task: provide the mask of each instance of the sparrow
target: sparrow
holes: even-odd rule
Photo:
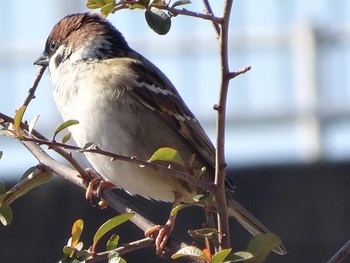
[[[147,160],[160,148],[168,147],[176,150],[192,169],[206,168],[198,178],[209,183],[214,181],[215,159],[215,148],[199,122],[183,100],[171,82],[162,71],[151,62],[130,47],[123,36],[109,21],[97,14],[87,13],[79,13],[66,16],[55,25],[47,39],[43,54],[34,64],[48,67],[53,87],[53,93],[55,101],[64,121],[74,119],[80,123],[69,128],[77,145],[82,147],[87,143],[92,143],[102,150],[125,156],[135,156],[140,159]],[[167,202],[172,202],[174,206],[182,202],[193,203],[193,197],[202,191],[191,184],[167,175],[165,171],[156,171],[149,167],[123,161],[113,161],[108,157],[99,154],[85,153],[87,158],[97,172],[108,181],[131,194],[139,195],[149,199]],[[254,235],[270,231],[231,196],[230,183],[227,179],[227,195],[228,213]],[[164,249],[167,238],[173,227],[175,218],[170,216],[168,222],[162,227],[157,228],[160,232],[155,243],[158,250]],[[282,245],[274,250],[280,255],[287,252]],[[175,167],[188,171],[183,167]]]

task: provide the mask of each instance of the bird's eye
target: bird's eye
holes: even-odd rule
[[[57,42],[53,40],[51,41],[50,42],[50,46],[49,44],[50,50],[55,50],[57,47]]]

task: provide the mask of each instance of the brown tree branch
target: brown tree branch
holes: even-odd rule
[[[214,18],[214,14],[210,4],[208,0],[203,0],[203,3],[205,7],[205,9],[208,15],[213,16]],[[212,21],[212,23],[214,27],[217,37],[220,37],[220,28],[219,23]]]
[[[35,98],[35,92],[38,85],[40,81],[42,76],[46,69],[46,66],[40,66],[37,72],[32,85],[28,92],[28,93],[24,100],[22,104],[22,106],[28,106],[31,100]]]
[[[26,141],[20,141],[33,155],[39,161],[41,165],[44,165],[46,170],[54,173],[62,177],[68,181],[86,190],[86,186],[84,180],[82,180],[77,171],[71,168],[60,163],[47,154],[43,149],[34,142]],[[102,189],[101,197],[107,202],[107,204],[115,210],[120,213],[134,213],[134,216],[129,220],[133,223],[140,229],[144,232],[156,225],[141,214],[142,213],[130,203],[108,189]],[[187,245],[171,237],[167,246],[172,252],[178,251],[181,247]]]
[[[328,263],[339,263],[343,261],[345,259],[350,255],[350,240],[334,255],[333,255],[331,259],[326,262]]]
[[[121,255],[143,248],[154,246],[154,240],[151,238],[144,238],[139,240],[131,242],[115,249],[113,250],[112,251],[117,253]],[[92,263],[97,262],[108,259],[108,256],[111,251],[105,251],[105,252],[98,253],[95,255],[90,257],[85,260],[85,263]]]
[[[165,175],[179,179],[192,184],[201,189],[206,191],[215,192],[215,185],[204,182],[195,177],[191,174],[180,171],[174,169],[169,166],[164,166],[156,163],[152,163],[144,160],[139,159],[134,156],[130,157],[116,154],[111,152],[106,151],[97,147],[84,149],[76,146],[60,143],[54,141],[50,141],[33,138],[24,136],[21,140],[27,141],[31,141],[39,144],[40,145],[46,145],[50,148],[54,147],[57,148],[62,148],[72,150],[78,152],[91,153],[103,155],[111,158],[111,162],[117,160],[132,163],[136,165],[146,166],[151,168],[155,170],[155,171],[164,170],[168,173]]]
[[[36,142],[21,140],[19,141],[36,157],[40,164],[42,169],[56,174],[62,177],[68,181],[86,190],[86,184],[84,179],[82,179],[80,172],[62,164],[55,160],[44,151]],[[106,201],[106,203],[119,213],[134,213],[135,215],[130,219],[137,227],[143,231],[145,231],[155,226],[155,224],[142,215],[140,211],[130,204],[130,203],[108,189],[102,189],[101,197]],[[68,161],[77,165],[79,169],[86,173],[84,169],[80,165],[72,156],[59,146],[52,144],[49,146],[68,160]],[[187,244],[181,243],[172,237],[171,236],[166,246],[174,253]],[[0,125],[4,125],[6,123],[13,123],[14,119],[2,113],[0,113]],[[37,131],[33,130],[32,134],[41,138],[42,142],[47,139]],[[25,179],[21,181],[20,185],[16,185],[15,187],[21,187],[26,185]],[[21,123],[21,128],[27,130],[28,130],[28,125],[24,123]]]
[[[72,155],[64,150],[63,149],[71,150],[77,152],[85,152],[103,155],[111,158],[111,161],[115,161],[117,160],[132,163],[136,165],[140,165],[149,167],[157,171],[162,170],[166,171],[166,175],[172,177],[179,179],[192,184],[201,189],[205,191],[214,192],[215,190],[215,184],[205,182],[194,176],[192,174],[173,169],[171,166],[166,166],[154,163],[139,159],[134,156],[131,157],[115,154],[96,147],[92,148],[88,148],[84,149],[77,146],[65,144],[54,141],[49,140],[37,131],[33,129],[31,134],[41,138],[39,138],[24,136],[19,140],[34,142],[40,145],[45,145],[52,149],[61,155],[77,169],[83,178],[89,179],[90,176],[88,174],[72,156]],[[0,113],[0,118],[6,122],[13,123],[14,119],[4,114]],[[28,131],[28,126],[24,123],[21,123],[21,128]]]
[[[251,66],[246,66],[248,67],[245,67],[237,71],[231,72],[228,74],[228,78],[231,79],[232,79],[251,70]]]
[[[215,108],[217,111],[216,142],[216,159],[215,182],[217,188],[215,193],[215,197],[217,204],[217,210],[218,230],[220,234],[219,239],[220,249],[225,249],[230,247],[230,233],[229,229],[227,208],[225,184],[226,169],[225,152],[225,131],[226,109],[227,96],[230,79],[230,73],[228,59],[228,34],[230,17],[233,0],[226,0],[223,13],[223,21],[221,25],[221,29],[219,41],[221,64],[221,84],[218,104]]]
[[[166,3],[163,4],[165,5],[153,4],[152,3],[148,5],[148,8],[153,7],[167,11],[173,16],[175,16],[180,15],[193,17],[211,21],[215,24],[219,24],[223,21],[220,17],[216,17],[210,13],[207,14],[198,12],[190,11],[184,8],[181,9],[174,7],[171,6]],[[113,10],[112,13],[114,13],[119,10],[125,9],[129,9],[132,5],[138,4],[139,5],[140,4],[138,0],[130,0],[123,2],[116,5]]]
[[[81,176],[87,180],[91,177],[90,176],[80,164],[74,159],[70,153],[66,152],[63,148],[52,145],[51,148],[53,150],[59,154],[64,158],[78,171]],[[2,113],[0,113],[0,120],[3,120],[3,122],[8,123],[14,123],[14,119]],[[40,140],[49,141],[47,138],[40,133],[34,129],[33,129],[31,133],[33,135]],[[29,128],[27,124],[22,122],[20,125],[21,129],[28,131],[30,129]],[[0,126],[2,123],[2,121],[0,121]]]

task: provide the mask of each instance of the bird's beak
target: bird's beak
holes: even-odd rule
[[[44,54],[40,57],[35,61],[34,60],[34,65],[45,66],[46,68],[49,64],[49,59],[47,55],[45,54]]]

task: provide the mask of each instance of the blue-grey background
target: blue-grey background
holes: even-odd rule
[[[350,186],[349,166],[350,148],[350,87],[349,78],[350,44],[350,1],[314,0],[310,1],[292,0],[236,0],[233,7],[230,31],[230,64],[232,70],[252,65],[250,72],[231,81],[228,103],[226,150],[230,173],[237,185],[237,197],[284,239],[289,246],[289,255],[272,262],[311,262],[305,258],[313,254],[318,261],[327,259],[346,241],[350,234],[348,223],[350,218],[348,190]],[[124,10],[108,17],[124,35],[131,46],[155,63],[170,78],[213,140],[215,136],[215,113],[211,107],[217,102],[220,77],[217,44],[213,28],[209,22],[180,16],[172,20],[172,30],[165,36],[158,36],[146,26],[142,10]],[[36,70],[32,63],[42,52],[46,38],[54,24],[62,17],[70,13],[86,11],[83,0],[79,1],[20,1],[16,0],[3,2],[0,11],[0,112],[12,115],[23,99],[34,77]],[[28,121],[40,113],[37,129],[50,137],[61,120],[53,102],[47,73],[42,80],[35,98],[26,114]],[[7,181],[17,180],[28,166],[36,165],[36,161],[17,141],[0,136],[0,148],[4,153],[0,163],[0,180]],[[203,9],[200,1],[196,0],[186,8],[200,11]],[[222,1],[212,1],[214,12],[221,15]],[[38,213],[45,214],[48,208],[43,205]],[[12,262],[1,258],[5,254],[0,252],[0,262]],[[53,212],[62,209],[62,204],[56,208],[50,208]],[[0,242],[6,242],[5,237],[0,232]],[[58,251],[62,248],[52,245],[51,250]],[[70,221],[60,226],[69,229]],[[56,197],[46,194],[44,200]],[[30,210],[38,204],[30,202]],[[34,225],[24,227],[30,230]],[[315,242],[323,245],[315,246]]]

